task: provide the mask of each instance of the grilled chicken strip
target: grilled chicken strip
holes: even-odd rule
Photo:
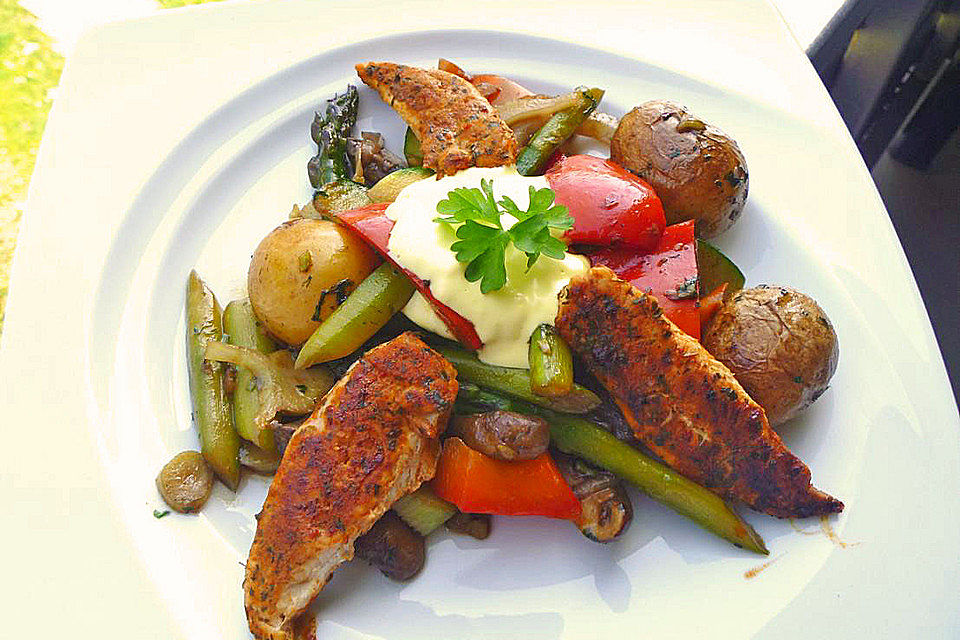
[[[727,498],[735,498],[760,511],[779,517],[800,517],[841,512],[843,503],[811,486],[809,469],[785,447],[778,435],[769,426],[762,408],[749,397],[728,369],[663,315],[655,299],[616,277],[611,270],[601,266],[571,280],[562,294],[555,327],[617,402],[637,439],[677,471]]]
[[[413,130],[421,144],[424,166],[435,170],[439,178],[469,167],[495,167],[514,164],[517,153],[517,142],[512,130],[499,116],[496,111],[471,83],[458,76],[436,69],[423,69],[390,63],[371,63],[355,65],[358,75],[364,83],[378,91],[383,100],[389,104]]]
[[[438,436],[443,430],[458,391],[454,367],[412,334],[404,334],[366,353],[328,393],[319,407],[290,439],[262,510],[246,567],[244,590],[249,629],[260,640],[293,640],[295,620],[331,577],[336,566],[354,557],[354,540],[367,531],[396,500],[412,491],[434,475],[439,452]]]

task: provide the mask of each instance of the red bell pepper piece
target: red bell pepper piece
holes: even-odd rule
[[[609,267],[622,279],[628,281],[642,291],[650,293],[656,297],[666,316],[689,335],[700,340],[700,319],[698,306],[698,277],[693,220],[666,227],[659,243],[651,252],[642,254],[635,249],[623,247],[604,247],[586,255],[594,266],[601,265]]]
[[[702,329],[708,323],[723,304],[724,298],[728,283],[724,282],[719,285],[711,292],[705,296],[701,296],[698,303],[700,324]]]
[[[573,228],[564,235],[571,243],[593,245],[626,245],[641,251],[653,250],[662,236],[666,223],[663,207],[659,198],[647,183],[612,161],[590,155],[577,155],[562,158],[544,174],[559,204],[566,206],[575,221]]]
[[[532,460],[510,462],[500,461],[471,449],[458,438],[448,438],[444,443],[432,483],[432,487],[438,496],[456,505],[462,512],[507,515],[536,515],[564,519],[575,519],[581,514],[581,504],[563,478],[549,454],[545,453]]]
[[[426,282],[397,263],[388,253],[388,241],[395,222],[384,214],[389,203],[377,203],[336,214],[338,220],[355,232],[410,279],[419,292],[425,297],[440,318],[458,341],[468,348],[475,350],[483,345],[472,322],[438,300],[433,296]]]

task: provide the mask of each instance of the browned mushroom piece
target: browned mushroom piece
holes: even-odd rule
[[[211,494],[214,480],[214,474],[199,451],[184,451],[173,457],[162,469],[156,479],[156,485],[166,504],[176,511],[182,513],[194,513],[199,511]]]
[[[745,159],[735,141],[721,131],[690,114],[686,108],[674,102],[656,100],[641,104],[622,118],[611,142],[611,159],[637,175],[650,184],[661,200],[668,224],[696,219],[697,234],[705,238],[718,235],[734,223],[742,211],[748,193],[748,174]]]
[[[480,514],[464,513],[459,511],[446,521],[444,525],[449,531],[464,534],[479,540],[485,539],[489,536],[491,529],[491,523],[492,517],[488,514]]]
[[[353,169],[353,181],[371,187],[387,175],[399,169],[406,167],[405,161],[386,148],[382,134],[378,132],[371,132],[363,131],[360,138],[349,138],[346,143],[347,149],[347,155]]]
[[[792,418],[818,398],[826,389],[837,367],[839,352],[837,336],[829,319],[823,310],[811,297],[788,287],[762,285],[740,291],[724,304],[705,328],[701,343],[715,357],[728,367],[746,391],[764,410],[771,426],[780,424]]]
[[[563,477],[581,503],[581,515],[576,521],[577,526],[586,537],[597,542],[610,542],[625,531],[632,519],[633,514],[631,502],[619,479],[612,473],[598,469],[575,457],[554,451],[552,455]]]
[[[423,566],[425,558],[424,538],[409,526],[393,511],[386,511],[368,532],[357,538],[354,545],[355,555],[376,567],[385,575],[393,580],[402,581],[408,580],[417,574]]]
[[[447,428],[447,434],[461,438],[468,446],[488,456],[505,461],[530,460],[539,456],[547,450],[549,443],[549,425],[541,418],[508,411],[491,411],[486,413],[454,416]]]

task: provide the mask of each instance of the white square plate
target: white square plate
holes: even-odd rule
[[[618,637],[637,630],[647,637],[941,637],[960,628],[960,491],[960,423],[933,334],[903,254],[873,184],[818,78],[772,9],[762,2],[711,2],[485,5],[296,1],[208,6],[103,28],[85,36],[67,66],[38,160],[17,255],[2,348],[4,422],[8,455],[0,491],[8,510],[5,540],[17,589],[3,598],[15,631],[30,633],[172,638],[247,637],[239,583],[267,480],[248,475],[236,496],[219,486],[201,516],[155,519],[154,475],[173,452],[196,447],[186,388],[182,311],[185,275],[195,265],[223,302],[242,295],[247,263],[258,240],[310,194],[304,170],[313,108],[354,79],[353,63],[375,59],[427,65],[444,55],[471,70],[499,72],[545,92],[585,84],[606,88],[604,110],[619,114],[650,97],[679,100],[738,139],[751,169],[751,193],[741,222],[717,241],[754,283],[792,285],[813,295],[832,317],[841,341],[840,367],[829,392],[783,433],[787,443],[812,469],[815,483],[848,505],[832,525],[846,547],[824,535],[817,525],[746,514],[771,547],[770,564],[752,579],[745,576],[765,560],[736,549],[649,500],[637,499],[635,523],[622,541],[593,546],[566,523],[529,518],[496,519],[494,536],[482,543],[441,534],[431,538],[425,571],[408,585],[393,584],[359,563],[340,571],[316,604],[321,638],[557,638]],[[359,129],[380,129],[396,147],[403,129],[395,115],[365,88]]]

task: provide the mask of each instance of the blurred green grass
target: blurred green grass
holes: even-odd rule
[[[0,333],[2,333],[12,260],[23,206],[43,131],[52,101],[52,91],[58,84],[64,61],[63,56],[55,50],[53,40],[42,31],[35,16],[19,4],[18,0],[0,0]],[[156,0],[162,8],[175,8],[218,0]]]
[[[9,274],[22,208],[43,130],[52,101],[51,90],[57,85],[63,65],[63,57],[54,50],[51,39],[40,30],[33,15],[13,0],[0,0],[0,332],[2,328],[9,283]]]

